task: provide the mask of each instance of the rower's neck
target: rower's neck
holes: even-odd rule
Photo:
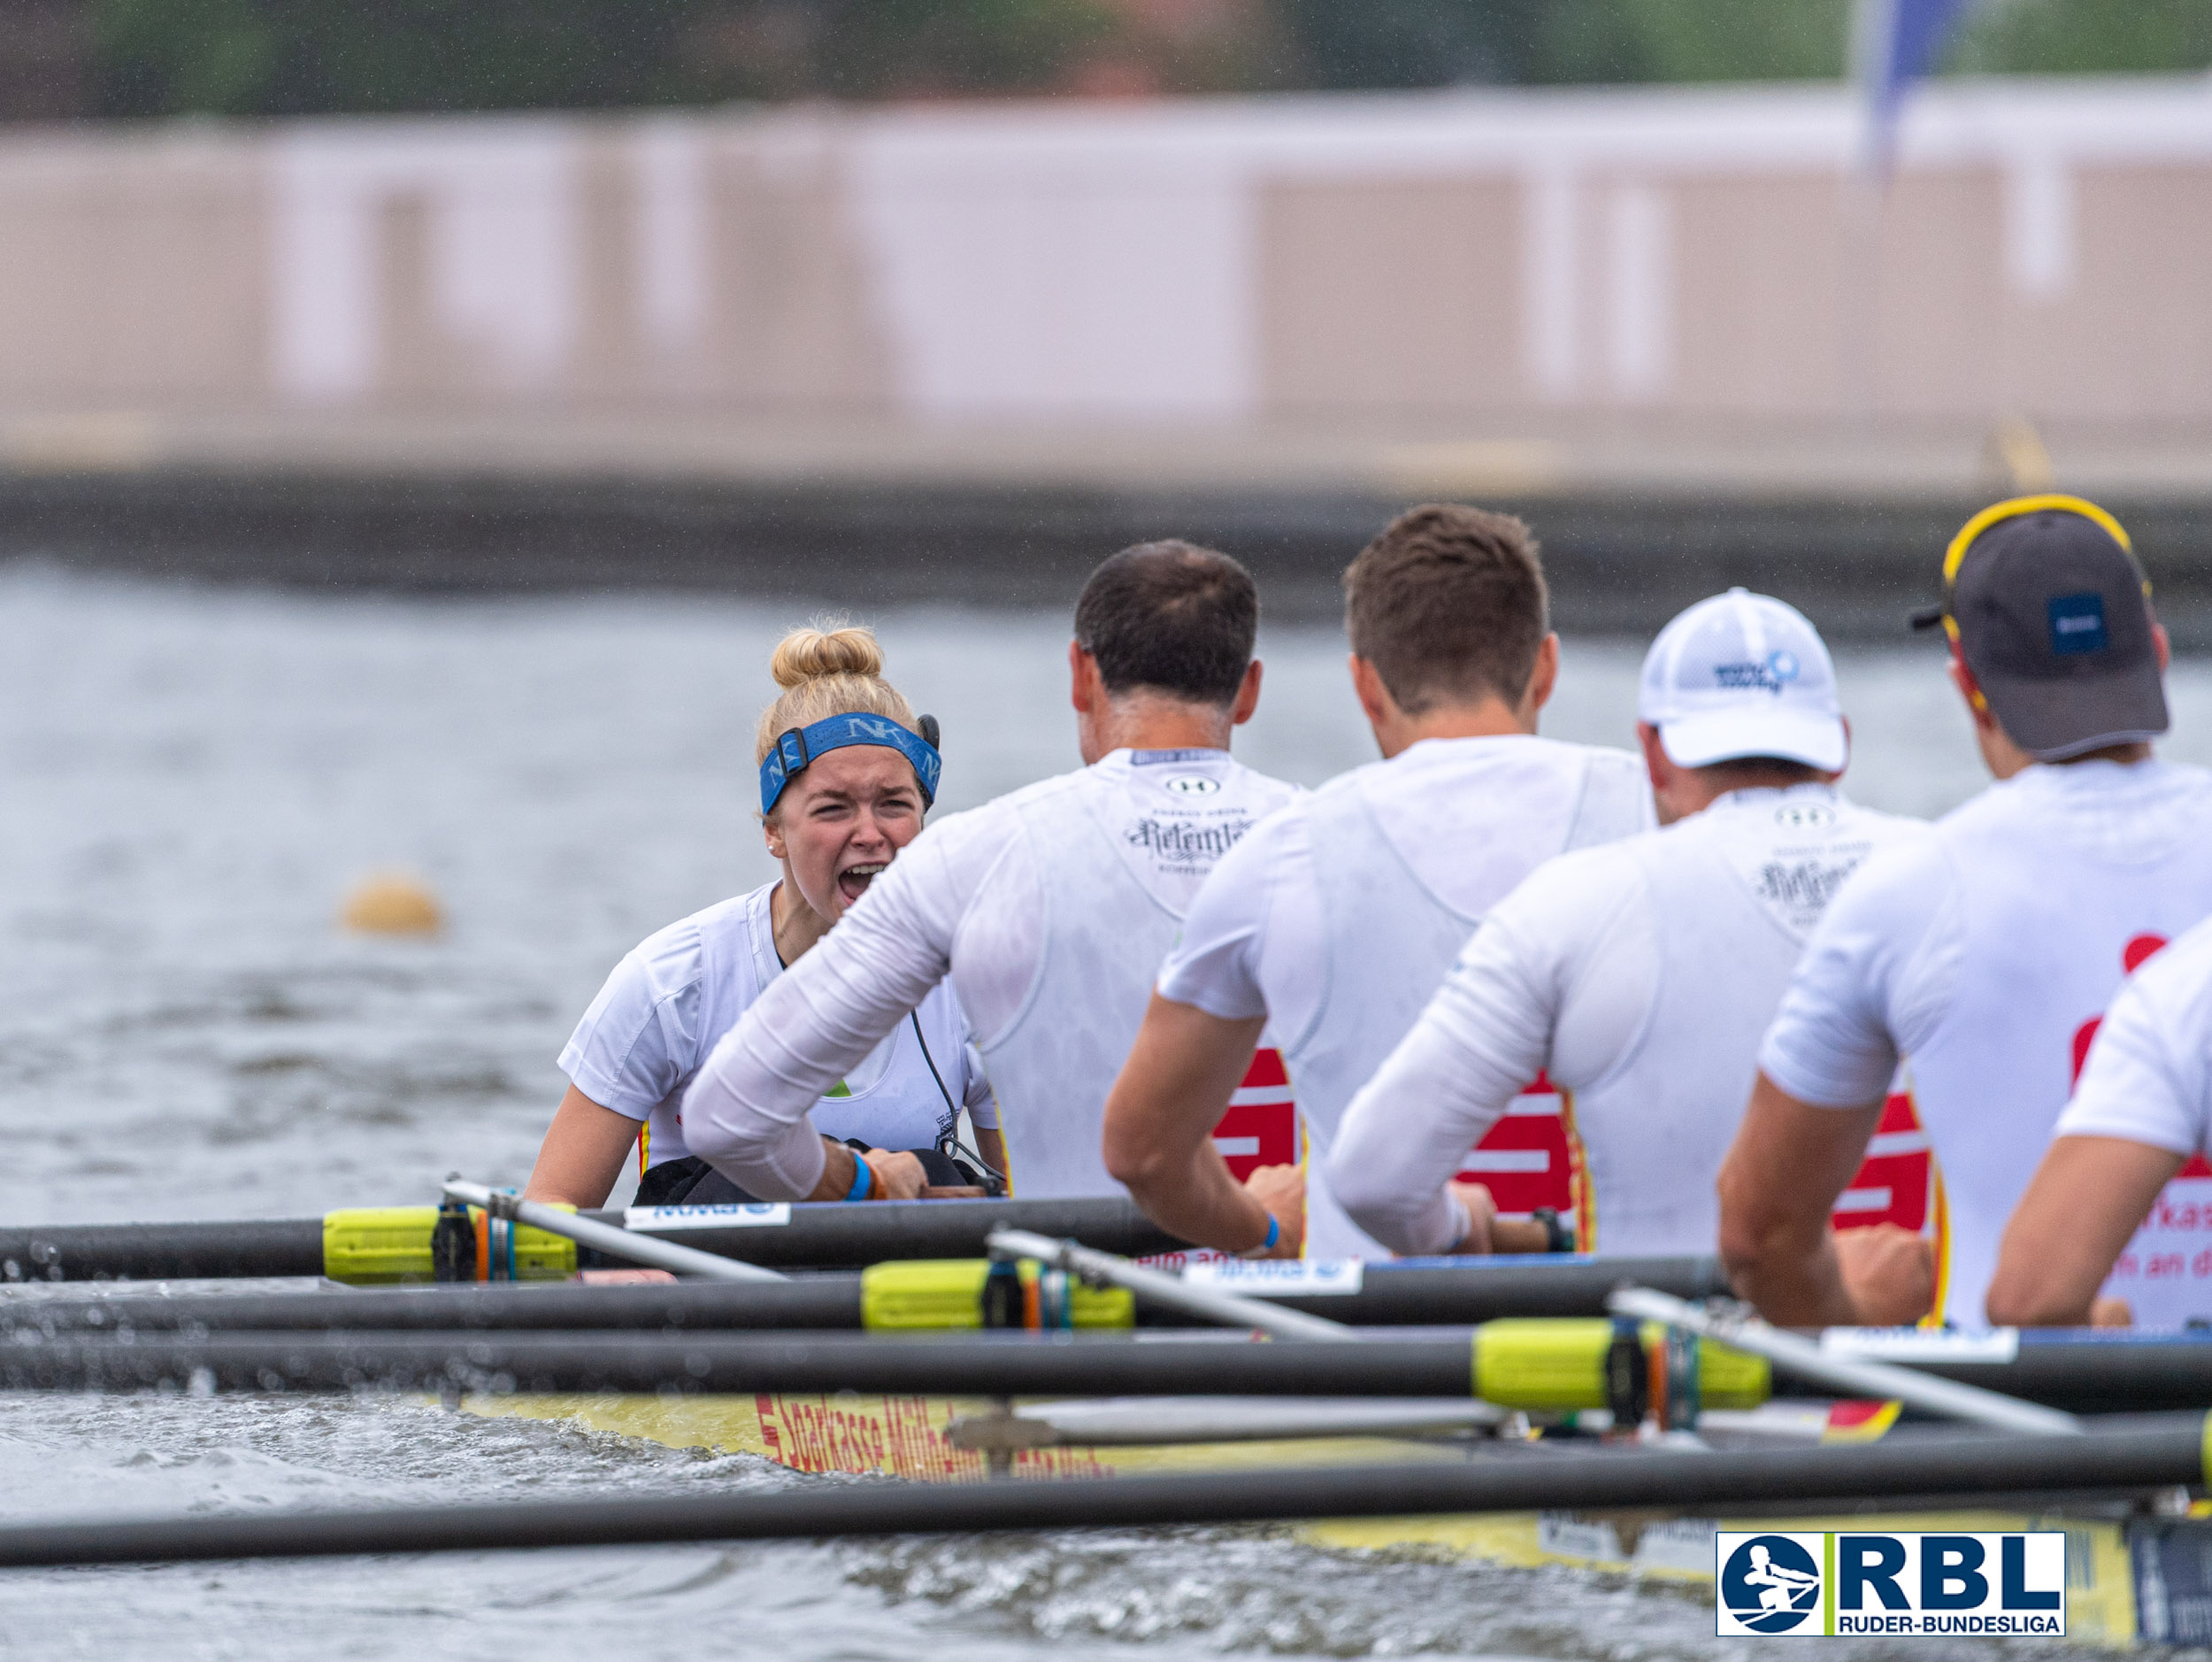
[[[1106,699],[1100,705],[1079,713],[1079,742],[1087,766],[1119,750],[1157,750],[1193,749],[1229,750],[1233,722],[1231,706],[1200,704],[1141,689]]]
[[[772,932],[776,953],[781,965],[787,968],[825,936],[831,926],[801,895],[786,860],[783,878],[770,896]]]
[[[1373,724],[1378,744],[1385,759],[1394,758],[1415,744],[1429,739],[1455,739],[1532,735],[1537,731],[1536,709],[1511,704],[1494,696],[1476,703],[1432,704],[1416,716],[1393,710]]]

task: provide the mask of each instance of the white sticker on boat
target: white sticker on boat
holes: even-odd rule
[[[1982,1333],[1930,1328],[1861,1328],[1839,1327],[1824,1330],[1820,1342],[1822,1351],[1835,1356],[1901,1362],[2013,1362],[2017,1357],[2019,1337],[2017,1328],[2001,1328]]]
[[[1249,1297],[1302,1297],[1356,1294],[1362,1289],[1363,1264],[1359,1258],[1328,1260],[1248,1260],[1238,1258],[1218,1258],[1187,1265],[1182,1274],[1185,1283]]]
[[[691,1229],[785,1226],[790,1222],[791,1210],[789,1204],[753,1203],[680,1206],[628,1207],[624,1213],[624,1224],[626,1228],[657,1232]]]

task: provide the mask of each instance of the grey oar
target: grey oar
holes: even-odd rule
[[[1340,1323],[1249,1298],[1188,1285],[1181,1279],[1069,1241],[1058,1241],[1022,1230],[1000,1227],[986,1237],[990,1254],[996,1258],[1033,1258],[1088,1281],[1122,1286],[1139,1298],[1228,1327],[1255,1329],[1284,1338],[1357,1341],[1361,1335]]]
[[[1624,1287],[1607,1301],[1616,1314],[1663,1322],[1764,1358],[1801,1379],[1858,1397],[1887,1399],[1941,1417],[2022,1434],[2063,1435],[2081,1433],[2082,1422],[2072,1414],[1970,1385],[1879,1362],[1837,1356],[1801,1335],[1771,1326],[1755,1315],[1717,1311],[1646,1289]]]
[[[1044,1447],[1155,1447],[1183,1444],[1332,1438],[1422,1438],[1494,1428],[1509,1418],[1509,1411],[1479,1399],[1217,1397],[1139,1397],[1035,1404],[991,1413],[956,1415],[947,1425],[947,1440],[956,1448],[989,1451]]]
[[[728,1281],[781,1281],[788,1279],[775,1271],[600,1223],[563,1210],[516,1197],[465,1180],[449,1179],[442,1187],[446,1196],[485,1211],[490,1215],[561,1235],[612,1256],[687,1276]]]
[[[1857,1500],[1894,1500],[1909,1504],[2006,1494],[2124,1496],[2205,1481],[2205,1415],[2186,1413],[2095,1425],[2086,1435],[1893,1435],[1878,1443],[1749,1451],[1579,1450],[1543,1458],[1455,1459],[1359,1466],[987,1484],[848,1481],[746,1491],[331,1512],[21,1522],[0,1527],[0,1567],[179,1561],[1001,1530],[1106,1527],[1495,1512],[1644,1510],[1724,1519],[1763,1503],[1788,1504],[1794,1512]]]

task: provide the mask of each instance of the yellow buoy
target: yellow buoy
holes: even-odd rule
[[[342,927],[358,932],[390,935],[428,935],[437,933],[443,926],[443,912],[436,897],[420,880],[403,873],[386,873],[371,876],[352,892],[341,912]]]

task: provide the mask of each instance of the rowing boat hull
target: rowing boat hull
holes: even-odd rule
[[[1707,1585],[1714,1581],[1717,1530],[1901,1529],[1999,1532],[2062,1528],[2068,1535],[2069,1638],[2077,1643],[2126,1647],[2137,1640],[2136,1570],[2126,1526],[2116,1520],[2008,1510],[1694,1519],[1655,1514],[1502,1513],[1314,1521],[1299,1527],[1302,1538],[1333,1550],[1423,1551],[1517,1568],[1553,1566]],[[982,1453],[953,1446],[943,1430],[954,1415],[989,1413],[993,1404],[982,1400],[875,1396],[705,1395],[661,1397],[629,1394],[470,1396],[462,1405],[480,1415],[569,1421],[672,1447],[754,1455],[801,1473],[886,1475],[933,1482],[983,1481],[989,1476]],[[1014,1478],[1066,1478],[1467,1458],[1460,1444],[1417,1438],[1343,1437],[1151,1446],[1022,1449],[1011,1459]]]

